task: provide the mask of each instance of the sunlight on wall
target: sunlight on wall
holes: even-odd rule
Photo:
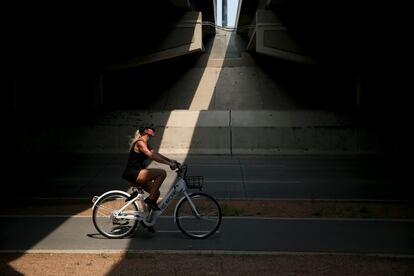
[[[214,62],[214,67],[206,67],[201,78],[189,108],[189,110],[208,110],[213,100],[215,88],[219,78],[222,68],[224,61],[224,57],[221,59],[213,59],[209,58],[209,62]],[[215,39],[213,45],[211,52],[215,52],[218,47],[220,47],[217,39]]]
[[[165,127],[162,139],[160,145],[160,152],[164,152],[165,149],[168,149],[168,154],[186,154],[191,145],[194,132],[196,126],[199,118],[199,111],[195,111],[191,112],[187,110],[177,110],[171,112]]]
[[[193,96],[190,104],[187,110],[172,110],[166,124],[160,146],[160,153],[167,149],[169,154],[188,154],[194,144],[197,143],[194,139],[194,132],[202,127],[216,127],[216,123],[221,126],[221,121],[215,121],[214,117],[200,121],[200,112],[204,110],[209,110],[214,100],[214,95],[216,87],[223,65],[228,41],[216,36],[213,42],[211,51],[208,55],[208,60],[200,79],[196,89],[192,92]],[[215,55],[213,59],[211,53],[216,53]],[[216,54],[221,53],[220,56]]]

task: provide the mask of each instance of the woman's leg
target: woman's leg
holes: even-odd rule
[[[154,169],[150,168],[152,169],[142,169],[139,173],[136,182],[142,184],[144,190],[148,192],[149,194],[149,198],[156,201],[160,195],[159,190],[159,189],[166,177],[166,171],[161,169]]]

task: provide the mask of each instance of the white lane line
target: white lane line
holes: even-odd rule
[[[302,181],[292,181],[286,180],[288,181],[284,181],[276,180],[278,181],[270,180],[245,180],[243,181],[239,179],[231,180],[233,179],[219,180],[206,180],[205,178],[204,183],[237,183],[244,184],[242,183],[248,184],[250,183],[255,184],[259,183],[259,184],[263,183],[264,184],[289,184],[302,183]]]
[[[243,216],[223,216],[222,219],[225,220],[259,220],[290,221],[334,221],[357,222],[409,222],[409,223],[414,222],[414,219],[401,219],[397,218],[393,219],[371,218],[338,218],[322,217],[318,218],[300,217],[295,218],[289,217],[265,217]],[[0,215],[0,218],[84,218],[91,219],[91,216],[81,215],[69,216],[71,215]],[[161,216],[160,219],[174,219],[174,216]]]

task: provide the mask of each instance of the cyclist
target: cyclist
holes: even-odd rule
[[[166,177],[166,171],[162,169],[152,168],[146,168],[145,161],[149,159],[168,165],[169,165],[171,170],[175,170],[179,163],[176,161],[168,158],[153,150],[148,144],[150,138],[155,136],[155,129],[151,126],[145,126],[138,129],[130,142],[130,149],[126,167],[122,175],[122,178],[127,180],[131,186],[140,187],[150,194],[144,201],[152,210],[161,210],[157,204],[157,201],[160,195],[159,189]]]

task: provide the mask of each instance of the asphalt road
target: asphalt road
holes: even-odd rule
[[[203,175],[205,182],[204,190],[219,199],[296,199],[363,200],[385,201],[414,200],[414,196],[409,165],[404,160],[379,156],[305,156],[201,156],[170,156],[189,165],[188,175]],[[69,156],[53,155],[30,156],[24,160],[26,164],[23,171],[19,160],[9,160],[3,168],[4,179],[8,176],[11,182],[3,181],[5,190],[11,190],[10,197],[65,198],[91,198],[108,190],[115,189],[127,190],[128,184],[120,177],[126,161],[126,155],[100,155],[73,155]],[[162,192],[166,192],[174,180],[175,174],[165,166],[154,163],[149,167],[162,167],[168,171],[168,176],[162,187]]]
[[[0,223],[1,251],[54,250],[125,250],[152,251],[156,250],[205,251],[264,252],[314,252],[399,255],[414,255],[414,221],[395,220],[391,221],[380,220],[326,219],[233,218],[224,218],[218,233],[204,240],[195,240],[187,237],[181,233],[174,223],[172,217],[161,217],[156,225],[157,233],[151,234],[142,229],[138,229],[131,237],[123,239],[107,239],[98,234],[93,225],[90,217],[0,217]]]
[[[279,252],[317,252],[410,255],[414,255],[414,221],[388,221],[375,220],[297,219],[225,218],[219,232],[206,240],[192,240],[183,235],[174,224],[172,218],[161,218],[155,228],[159,231],[154,235],[138,230],[130,239],[112,240],[101,237],[93,227],[90,217],[14,217],[0,217],[0,251],[50,250],[199,250]],[[205,180],[204,191],[219,199],[305,199],[397,201],[414,201],[409,165],[404,160],[378,156],[305,156],[170,156],[179,161],[189,164],[189,175],[203,175]],[[2,168],[3,178],[2,186],[11,205],[13,198],[90,198],[112,189],[128,190],[128,184],[120,178],[126,159],[126,155],[29,155],[23,160],[18,156],[2,156],[8,160]],[[174,180],[174,173],[165,167],[169,174],[162,188],[163,193]],[[164,166],[153,163],[151,167]]]

